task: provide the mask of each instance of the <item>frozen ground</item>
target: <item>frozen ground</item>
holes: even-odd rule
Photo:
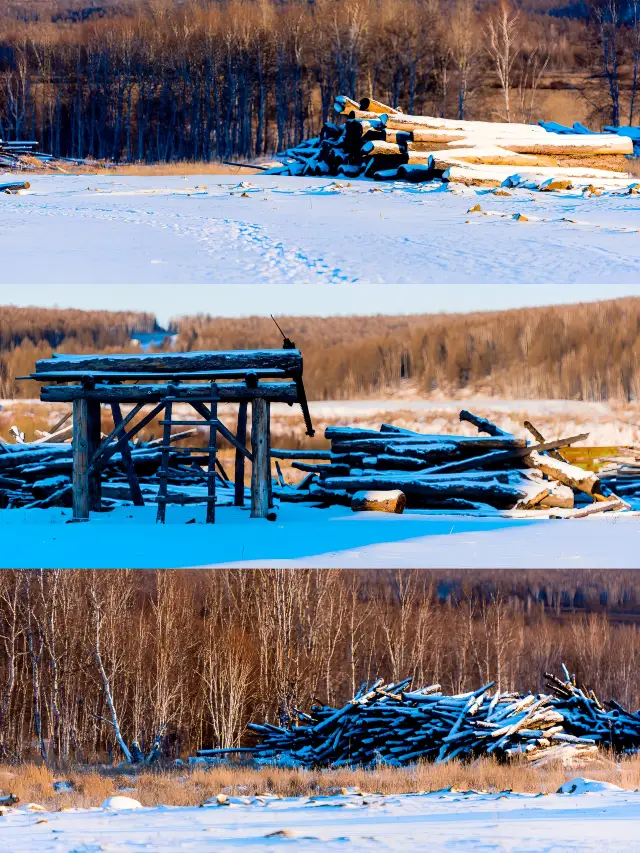
[[[119,508],[110,513],[93,513],[91,522],[70,524],[71,510],[37,510],[13,509],[0,512],[0,567],[110,568],[118,565],[133,568],[208,567],[227,566],[373,568],[640,568],[640,515],[608,513],[574,520],[533,517],[507,518],[499,514],[478,518],[452,513],[444,514],[409,511],[401,516],[354,512],[344,507],[320,509],[294,504],[283,504],[275,522],[250,519],[248,508],[220,507],[215,525],[204,525],[204,507],[169,507],[166,526],[155,525],[155,506]],[[185,525],[192,518],[197,523]]]
[[[142,850],[170,853],[181,850],[202,853],[225,853],[237,850],[264,853],[289,850],[316,852],[337,851],[390,853],[425,850],[435,853],[453,851],[539,853],[639,851],[640,794],[599,783],[580,784],[580,792],[545,795],[466,793],[447,791],[411,795],[307,797],[278,799],[236,798],[227,806],[138,808],[134,809],[80,809],[51,813],[21,808],[8,809],[0,819],[0,832],[3,853],[95,853],[102,851],[129,853]]]
[[[238,283],[273,286],[272,306],[291,283],[320,285],[325,313],[340,311],[367,297],[367,286],[384,282],[408,286],[401,292],[409,298],[411,285],[452,282],[501,283],[597,282],[611,285],[611,295],[640,292],[640,196],[607,194],[585,199],[577,191],[559,194],[514,190],[508,198],[460,185],[375,184],[371,182],[253,175],[242,184],[228,175],[129,177],[104,174],[30,177],[31,189],[23,194],[2,197],[3,223],[0,239],[4,281],[25,284],[107,284]],[[303,303],[294,291],[288,304],[290,313]],[[484,213],[467,214],[468,209],[480,201]],[[353,284],[348,294],[329,286]],[[515,214],[523,214],[528,221],[514,221]],[[249,303],[244,310],[259,310]]]

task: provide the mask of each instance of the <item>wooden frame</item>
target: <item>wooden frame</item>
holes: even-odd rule
[[[171,457],[198,451],[207,461],[207,524],[215,521],[216,478],[224,479],[216,454],[217,435],[221,436],[235,447],[235,474],[234,505],[243,507],[245,460],[251,461],[251,518],[267,517],[272,501],[270,446],[270,407],[272,402],[300,403],[308,435],[314,435],[302,380],[302,357],[297,349],[188,353],[161,353],[149,355],[114,355],[60,356],[36,362],[36,373],[26,377],[42,382],[40,399],[49,402],[71,402],[73,406],[73,461],[72,496],[74,520],[87,520],[91,510],[100,510],[100,470],[115,453],[120,453],[134,504],[144,505],[128,442],[145,426],[161,413],[163,433],[157,520],[164,523],[167,503],[191,503],[190,496],[171,496],[167,487],[167,474]],[[209,440],[206,448],[171,448],[171,427],[186,424],[209,427]],[[219,402],[239,404],[235,436],[218,417]],[[115,428],[100,442],[100,404],[110,406]],[[173,418],[173,403],[187,403],[200,419],[186,421]],[[251,452],[247,447],[247,419],[249,402],[251,406]],[[125,417],[120,410],[123,403],[135,405]],[[152,410],[143,414],[142,408],[152,404]]]

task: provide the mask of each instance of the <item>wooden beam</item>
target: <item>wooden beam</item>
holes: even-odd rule
[[[257,399],[252,402],[252,422],[251,437],[253,461],[251,480],[251,518],[266,518],[269,507],[269,481],[270,477],[269,464],[268,435],[268,409],[266,400]]]
[[[121,453],[126,474],[130,489],[133,502],[135,506],[144,506],[144,501],[135,469],[127,436],[122,433],[118,440],[118,446]],[[112,403],[111,407],[114,424],[116,428],[124,422],[119,403]]]
[[[71,402],[80,398],[108,403],[114,402],[127,403],[156,403],[166,399],[168,393],[166,385],[119,385],[97,384],[94,388],[86,389],[79,385],[66,386],[46,385],[41,388],[40,399],[44,402]],[[223,383],[219,385],[220,402],[237,402],[247,400],[266,398],[273,402],[281,402],[291,404],[298,402],[298,390],[295,382],[279,382],[277,383],[259,383],[253,388],[244,383]],[[189,385],[176,388],[174,401],[207,400],[206,385]]]
[[[298,349],[266,349],[262,350],[203,351],[181,353],[117,354],[90,354],[76,355],[60,354],[48,359],[41,359],[36,362],[36,374],[42,374],[55,371],[70,371],[88,373],[95,371],[173,373],[184,371],[199,372],[210,372],[224,370],[266,370],[275,369],[284,371],[287,375],[292,372],[300,372],[302,368],[302,356]]]
[[[236,447],[235,463],[234,506],[244,506],[244,495],[245,457],[243,453]],[[241,401],[239,405],[237,424],[236,438],[239,444],[246,448],[247,434],[247,401]]]

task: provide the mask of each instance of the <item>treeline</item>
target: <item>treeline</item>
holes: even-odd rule
[[[154,314],[129,312],[87,311],[72,309],[51,309],[35,307],[20,307],[9,305],[0,307],[0,397],[9,398],[37,394],[37,388],[31,383],[16,384],[15,377],[33,372],[36,359],[50,357],[53,351],[60,349],[70,353],[135,350],[131,340],[133,332],[151,332],[158,328]]]
[[[610,400],[630,401],[640,399],[640,298],[633,297],[591,303],[466,314],[348,317],[279,317],[279,324],[303,351],[305,385],[310,399],[356,399],[396,390],[404,381],[424,396],[436,393],[452,396],[468,392],[507,398]],[[38,395],[29,382],[16,383],[13,377],[33,371],[35,359],[49,356],[54,348],[63,351],[130,349],[130,332],[154,329],[154,316],[25,308],[2,310],[0,322],[0,394],[6,398]],[[179,350],[281,347],[281,335],[270,318],[216,318],[204,315],[176,318],[171,324],[179,333],[171,345]]]
[[[37,139],[42,149],[57,156],[106,158],[121,161],[207,161],[233,156],[250,157],[278,151],[315,133],[330,116],[333,99],[339,92],[353,97],[371,94],[406,111],[452,117],[536,121],[535,97],[544,77],[549,85],[581,90],[595,124],[633,122],[637,84],[638,34],[622,0],[596,0],[588,5],[589,17],[576,19],[526,11],[506,0],[493,7],[467,0],[280,0],[200,0],[187,4],[152,1],[111,8],[105,18],[66,16],[40,9],[36,16],[7,8],[0,20],[0,138]]]
[[[473,578],[422,571],[357,572],[294,570],[91,572],[13,570],[0,572],[0,759],[21,760],[40,756],[51,763],[121,759],[113,723],[115,713],[125,743],[138,742],[143,753],[148,753],[157,733],[165,728],[160,751],[167,758],[188,755],[201,746],[247,744],[246,724],[250,719],[293,723],[315,698],[332,703],[343,703],[365,679],[414,676],[416,686],[438,681],[446,691],[464,691],[494,678],[501,690],[543,689],[545,670],[559,672],[562,661],[586,684],[634,709],[640,700],[640,634],[632,620],[639,614],[640,587],[631,572],[591,578],[583,573],[524,573],[516,580],[479,574]],[[629,621],[614,622],[610,617],[622,606]]]

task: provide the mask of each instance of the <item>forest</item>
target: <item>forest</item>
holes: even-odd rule
[[[371,94],[408,112],[449,117],[531,122],[544,117],[570,122],[584,119],[598,129],[607,124],[633,124],[636,119],[640,38],[637,0],[591,0],[575,5],[547,2],[520,5],[510,0],[479,4],[468,0],[200,0],[176,4],[165,0],[142,0],[132,3],[106,3],[100,6],[53,3],[24,4],[4,2],[0,16],[0,139],[36,139],[41,151],[60,156],[129,162],[218,161],[231,156],[250,158],[276,152],[317,133],[330,114],[333,98],[340,93],[353,97]],[[554,115],[539,115],[539,96],[542,91],[560,93]]]
[[[476,394],[516,399],[559,399],[636,401],[640,396],[640,298],[628,298],[572,305],[462,314],[337,317],[278,317],[279,324],[303,351],[305,388],[310,399],[354,399],[385,394],[407,384],[422,396]],[[72,352],[103,351],[137,351],[130,335],[135,331],[151,331],[157,327],[154,315],[9,307],[0,309],[0,398],[38,397],[38,384],[14,379],[33,371],[35,359],[49,357],[53,350]],[[175,318],[170,325],[178,334],[171,345],[180,350],[280,347],[283,339],[270,317],[223,318],[202,315]]]
[[[418,686],[438,681],[445,691],[465,691],[494,678],[500,690],[544,689],[544,671],[559,672],[563,661],[581,682],[635,710],[640,701],[640,635],[637,624],[640,607],[640,586],[631,573],[566,571],[513,573],[404,571],[228,570],[200,571],[6,571],[0,572],[0,760],[13,761],[39,758],[52,764],[121,759],[112,722],[112,705],[125,741],[148,753],[160,731],[162,756],[183,758],[201,746],[247,744],[246,722],[266,720],[288,726],[316,699],[336,705],[348,700],[363,681],[379,677],[395,681],[412,675]]]

